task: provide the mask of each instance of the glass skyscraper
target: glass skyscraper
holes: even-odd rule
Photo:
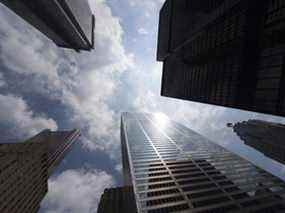
[[[137,212],[142,213],[181,212],[206,212],[210,213],[233,212],[285,212],[285,182],[222,147],[191,130],[175,122],[170,121],[167,117],[162,114],[123,113],[121,121],[121,137],[124,181],[126,186],[133,186],[136,202]]]

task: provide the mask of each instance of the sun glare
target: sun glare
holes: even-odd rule
[[[169,121],[168,117],[164,114],[160,112],[156,112],[158,113],[154,113],[155,122],[157,123],[159,127],[164,129]]]

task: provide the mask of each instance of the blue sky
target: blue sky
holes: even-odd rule
[[[235,122],[255,118],[271,121],[285,122],[281,118],[219,107],[160,97],[161,64],[156,62],[156,46],[158,18],[158,12],[164,0],[88,0],[97,18],[96,31],[96,51],[79,53],[58,48],[49,40],[3,6],[0,6],[0,119],[1,133],[5,141],[15,141],[29,137],[44,129],[48,128],[53,130],[78,128],[82,129],[82,137],[71,152],[65,159],[49,182],[49,192],[42,204],[42,213],[75,213],[80,212],[87,213],[96,211],[100,196],[104,188],[122,184],[119,134],[120,112],[127,111],[162,112],[171,118],[190,127],[203,135],[245,157],[258,165],[285,179],[285,167],[266,158],[261,154],[243,145],[236,135],[225,125],[229,122]]]

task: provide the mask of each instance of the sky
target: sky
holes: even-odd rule
[[[65,130],[77,128],[81,130],[82,135],[72,150],[66,157],[49,181],[49,191],[43,202],[40,212],[45,213],[85,213],[96,212],[100,197],[105,188],[123,185],[122,181],[120,143],[120,118],[121,112],[130,111],[148,112],[153,113],[160,112],[164,113],[172,119],[187,126],[248,160],[285,180],[285,167],[244,145],[226,124],[255,118],[270,121],[285,122],[283,118],[266,115],[162,97],[160,95],[162,65],[156,61],[156,48],[159,10],[165,0],[89,0],[90,5],[96,17],[95,51],[78,53],[72,50],[59,48],[39,32],[14,14],[5,7],[0,4],[0,124],[1,142],[18,142],[30,137],[44,129],[59,130]]]

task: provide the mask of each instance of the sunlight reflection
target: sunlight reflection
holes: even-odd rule
[[[154,117],[155,121],[158,125],[160,128],[165,129],[165,128],[167,125],[169,121],[168,117],[164,114],[160,112],[156,112],[158,113],[154,113]]]

